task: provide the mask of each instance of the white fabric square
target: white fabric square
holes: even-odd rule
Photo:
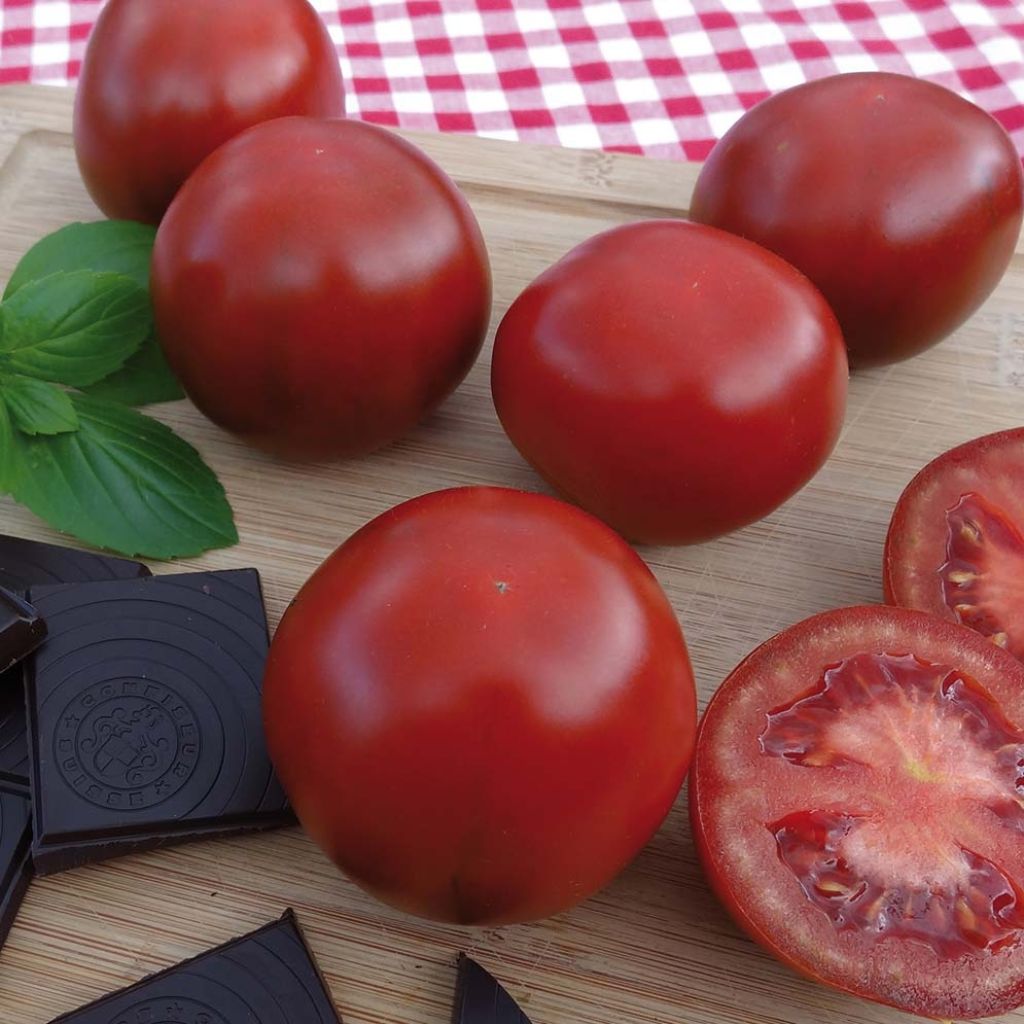
[[[887,37],[892,40],[899,40],[917,38],[921,38],[924,33],[923,25],[913,13],[897,14],[878,18],[879,26]]]
[[[675,53],[681,57],[708,55],[714,53],[714,48],[707,33],[703,31],[694,31],[671,36],[670,41]]]
[[[481,51],[463,52],[456,50],[453,55],[457,72],[462,75],[489,74],[496,74],[496,65],[493,55],[488,51]]]
[[[660,100],[660,93],[657,86],[653,80],[647,77],[633,78],[623,78],[615,79],[615,84],[620,100],[624,103],[631,103],[654,102]]]
[[[484,129],[476,132],[477,135],[488,138],[506,141],[517,141],[519,137],[518,132],[514,129]]]
[[[786,40],[785,34],[779,26],[772,22],[760,22],[740,26],[740,31],[746,45],[750,50],[776,45],[784,44]]]
[[[451,38],[457,38],[471,36],[484,36],[484,27],[482,19],[479,13],[475,11],[444,13],[443,18],[446,35]]]
[[[515,15],[519,28],[523,33],[545,31],[555,29],[557,25],[556,20],[550,10],[537,8],[529,9],[520,8],[515,10]]]
[[[849,55],[837,55],[832,57],[839,72],[845,73],[877,70],[878,66],[874,58],[867,54],[851,54]]]
[[[764,8],[763,0],[720,0],[724,8],[733,13],[762,13]]]
[[[915,74],[923,76],[945,72],[952,69],[953,65],[949,58],[940,52],[907,52],[905,56]]]
[[[646,146],[675,143],[679,141],[678,134],[671,120],[664,118],[651,118],[632,121],[632,128],[640,145]]]
[[[423,77],[423,67],[421,59],[415,55],[409,56],[384,56],[382,60],[385,75],[389,80],[414,77]]]
[[[32,43],[30,56],[31,66],[50,65],[64,63],[70,59],[70,45],[66,42],[60,41],[56,42]]]
[[[652,5],[658,18],[667,23],[674,19],[678,19],[695,16],[695,10],[690,0],[652,0]]]
[[[721,72],[709,72],[707,73],[696,73],[689,76],[689,84],[694,94],[700,97],[723,95],[732,95],[733,89],[729,77]]]
[[[812,25],[812,29],[817,38],[822,41],[846,42],[854,40],[854,35],[847,24],[843,22],[820,22]]]
[[[379,42],[384,43],[411,42],[414,38],[412,22],[406,18],[400,19],[388,19],[375,22],[374,31]]]
[[[38,28],[69,27],[71,22],[71,4],[67,2],[54,2],[35,3],[32,13],[33,25]]]
[[[434,109],[432,94],[425,90],[417,91],[395,91],[391,93],[391,100],[395,110],[401,113],[432,113]]]
[[[950,11],[961,25],[968,26],[989,26],[995,24],[995,19],[988,9],[978,4],[968,3],[952,3],[949,7]]]
[[[564,146],[572,148],[600,148],[601,144],[600,134],[595,126],[589,123],[569,125],[559,125],[556,129],[560,143]]]
[[[735,110],[711,112],[707,113],[707,118],[712,130],[712,134],[717,138],[721,138],[744,113],[740,108]]]
[[[466,92],[465,97],[468,109],[473,113],[489,113],[510,110],[506,94],[501,89],[473,89]]]
[[[800,65],[794,61],[781,64],[764,66],[759,69],[769,91],[777,92],[794,86],[803,83],[806,79]]]
[[[979,44],[979,48],[989,63],[992,66],[1009,63],[1016,63],[1024,61],[1024,54],[1019,44],[1009,36],[999,36],[985,41]]]
[[[626,14],[623,6],[620,2],[602,3],[593,3],[588,1],[580,4],[586,21],[593,27],[622,24],[626,22]]]
[[[568,49],[563,45],[558,44],[544,46],[530,47],[529,54],[531,62],[535,68],[546,68],[569,69],[572,65]]]
[[[586,103],[584,91],[578,82],[551,83],[543,85],[541,89],[546,107],[551,110],[568,107],[582,106]]]
[[[626,62],[631,61],[638,62],[643,60],[643,52],[638,41],[631,36],[622,38],[602,39],[599,43],[599,48],[604,59],[609,62]]]

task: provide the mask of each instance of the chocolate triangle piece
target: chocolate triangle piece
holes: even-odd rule
[[[529,1020],[510,995],[492,975],[465,954],[461,954],[458,963],[458,976],[452,1024],[530,1024]]]
[[[141,981],[129,987],[54,1020],[52,1024],[212,1024],[342,1024],[327,989],[299,929],[293,913],[289,910],[280,920]]]
[[[4,941],[12,926],[32,875],[30,852],[31,840],[31,816],[30,801],[27,795],[14,789],[0,789],[0,946]]]

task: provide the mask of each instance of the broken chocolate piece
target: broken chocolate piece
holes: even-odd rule
[[[57,1019],[51,1024],[282,1024],[340,1024],[340,1018],[290,910],[280,920]]]
[[[452,1024],[530,1024],[529,1020],[513,999],[494,977],[476,962],[463,954],[458,959],[458,976]]]
[[[31,838],[31,823],[30,800],[24,793],[13,790],[0,789],[0,946],[4,941],[12,926],[19,907],[26,891],[32,874],[30,854]]]
[[[137,561],[92,553],[0,534],[0,585],[23,598],[31,586],[101,580],[138,578],[150,575],[149,569]],[[0,782],[28,786],[28,753],[22,668],[16,667],[0,675]]]
[[[37,873],[46,874],[132,852],[202,837],[294,823],[267,754],[261,719],[261,687],[269,637],[257,571],[231,570],[30,589],[30,595],[49,625],[49,638],[31,661],[27,674],[34,827],[33,857]]]

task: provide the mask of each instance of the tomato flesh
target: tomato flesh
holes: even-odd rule
[[[980,438],[947,452],[925,467],[907,487],[896,506],[887,539],[885,558],[885,591],[889,603],[922,610],[964,624],[1024,660],[1024,484],[1024,430],[1017,429]]]
[[[880,607],[842,610],[815,617],[764,644],[730,676],[712,702],[701,725],[691,782],[691,808],[697,845],[714,887],[739,922],[768,949],[795,968],[836,987],[925,1016],[972,1017],[1004,1012],[1024,999],[1024,666],[975,632],[921,613]]]

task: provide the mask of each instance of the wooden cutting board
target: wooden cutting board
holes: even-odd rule
[[[696,862],[681,796],[677,809],[648,848],[617,882],[576,910],[548,922],[499,930],[466,930],[423,923],[382,907],[340,876],[299,831],[202,843],[71,872],[34,883],[0,959],[0,1022],[36,1024],[275,918],[288,906],[295,907],[347,1024],[444,1024],[450,1017],[456,952],[469,951],[504,981],[536,1024],[843,1024],[905,1020],[901,1014],[839,995],[796,977],[739,934],[708,892]],[[1019,249],[1008,275],[982,311],[944,345],[908,363],[855,376],[846,428],[835,455],[813,483],[765,522],[699,548],[642,550],[669,594],[687,633],[703,705],[733,665],[773,632],[821,609],[879,599],[882,543],[893,502],[915,471],[937,453],[966,439],[1024,422],[1024,264]],[[435,488],[476,483],[541,486],[502,434],[490,403],[487,353],[455,396],[409,437],[376,456],[336,466],[298,467],[260,457],[211,425],[184,401],[156,411],[201,450],[220,474],[236,510],[242,542],[187,565],[213,568],[257,566],[262,572],[272,622],[318,562],[355,529],[395,503]],[[461,184],[481,221],[490,247],[496,282],[493,324],[528,281],[573,245],[607,226],[645,217],[685,214],[696,166],[449,136],[413,136]],[[99,217],[76,174],[70,131],[72,94],[55,88],[7,87],[0,90],[0,282],[32,241],[69,221]],[[55,537],[27,512],[2,499],[0,530],[42,539]]]

